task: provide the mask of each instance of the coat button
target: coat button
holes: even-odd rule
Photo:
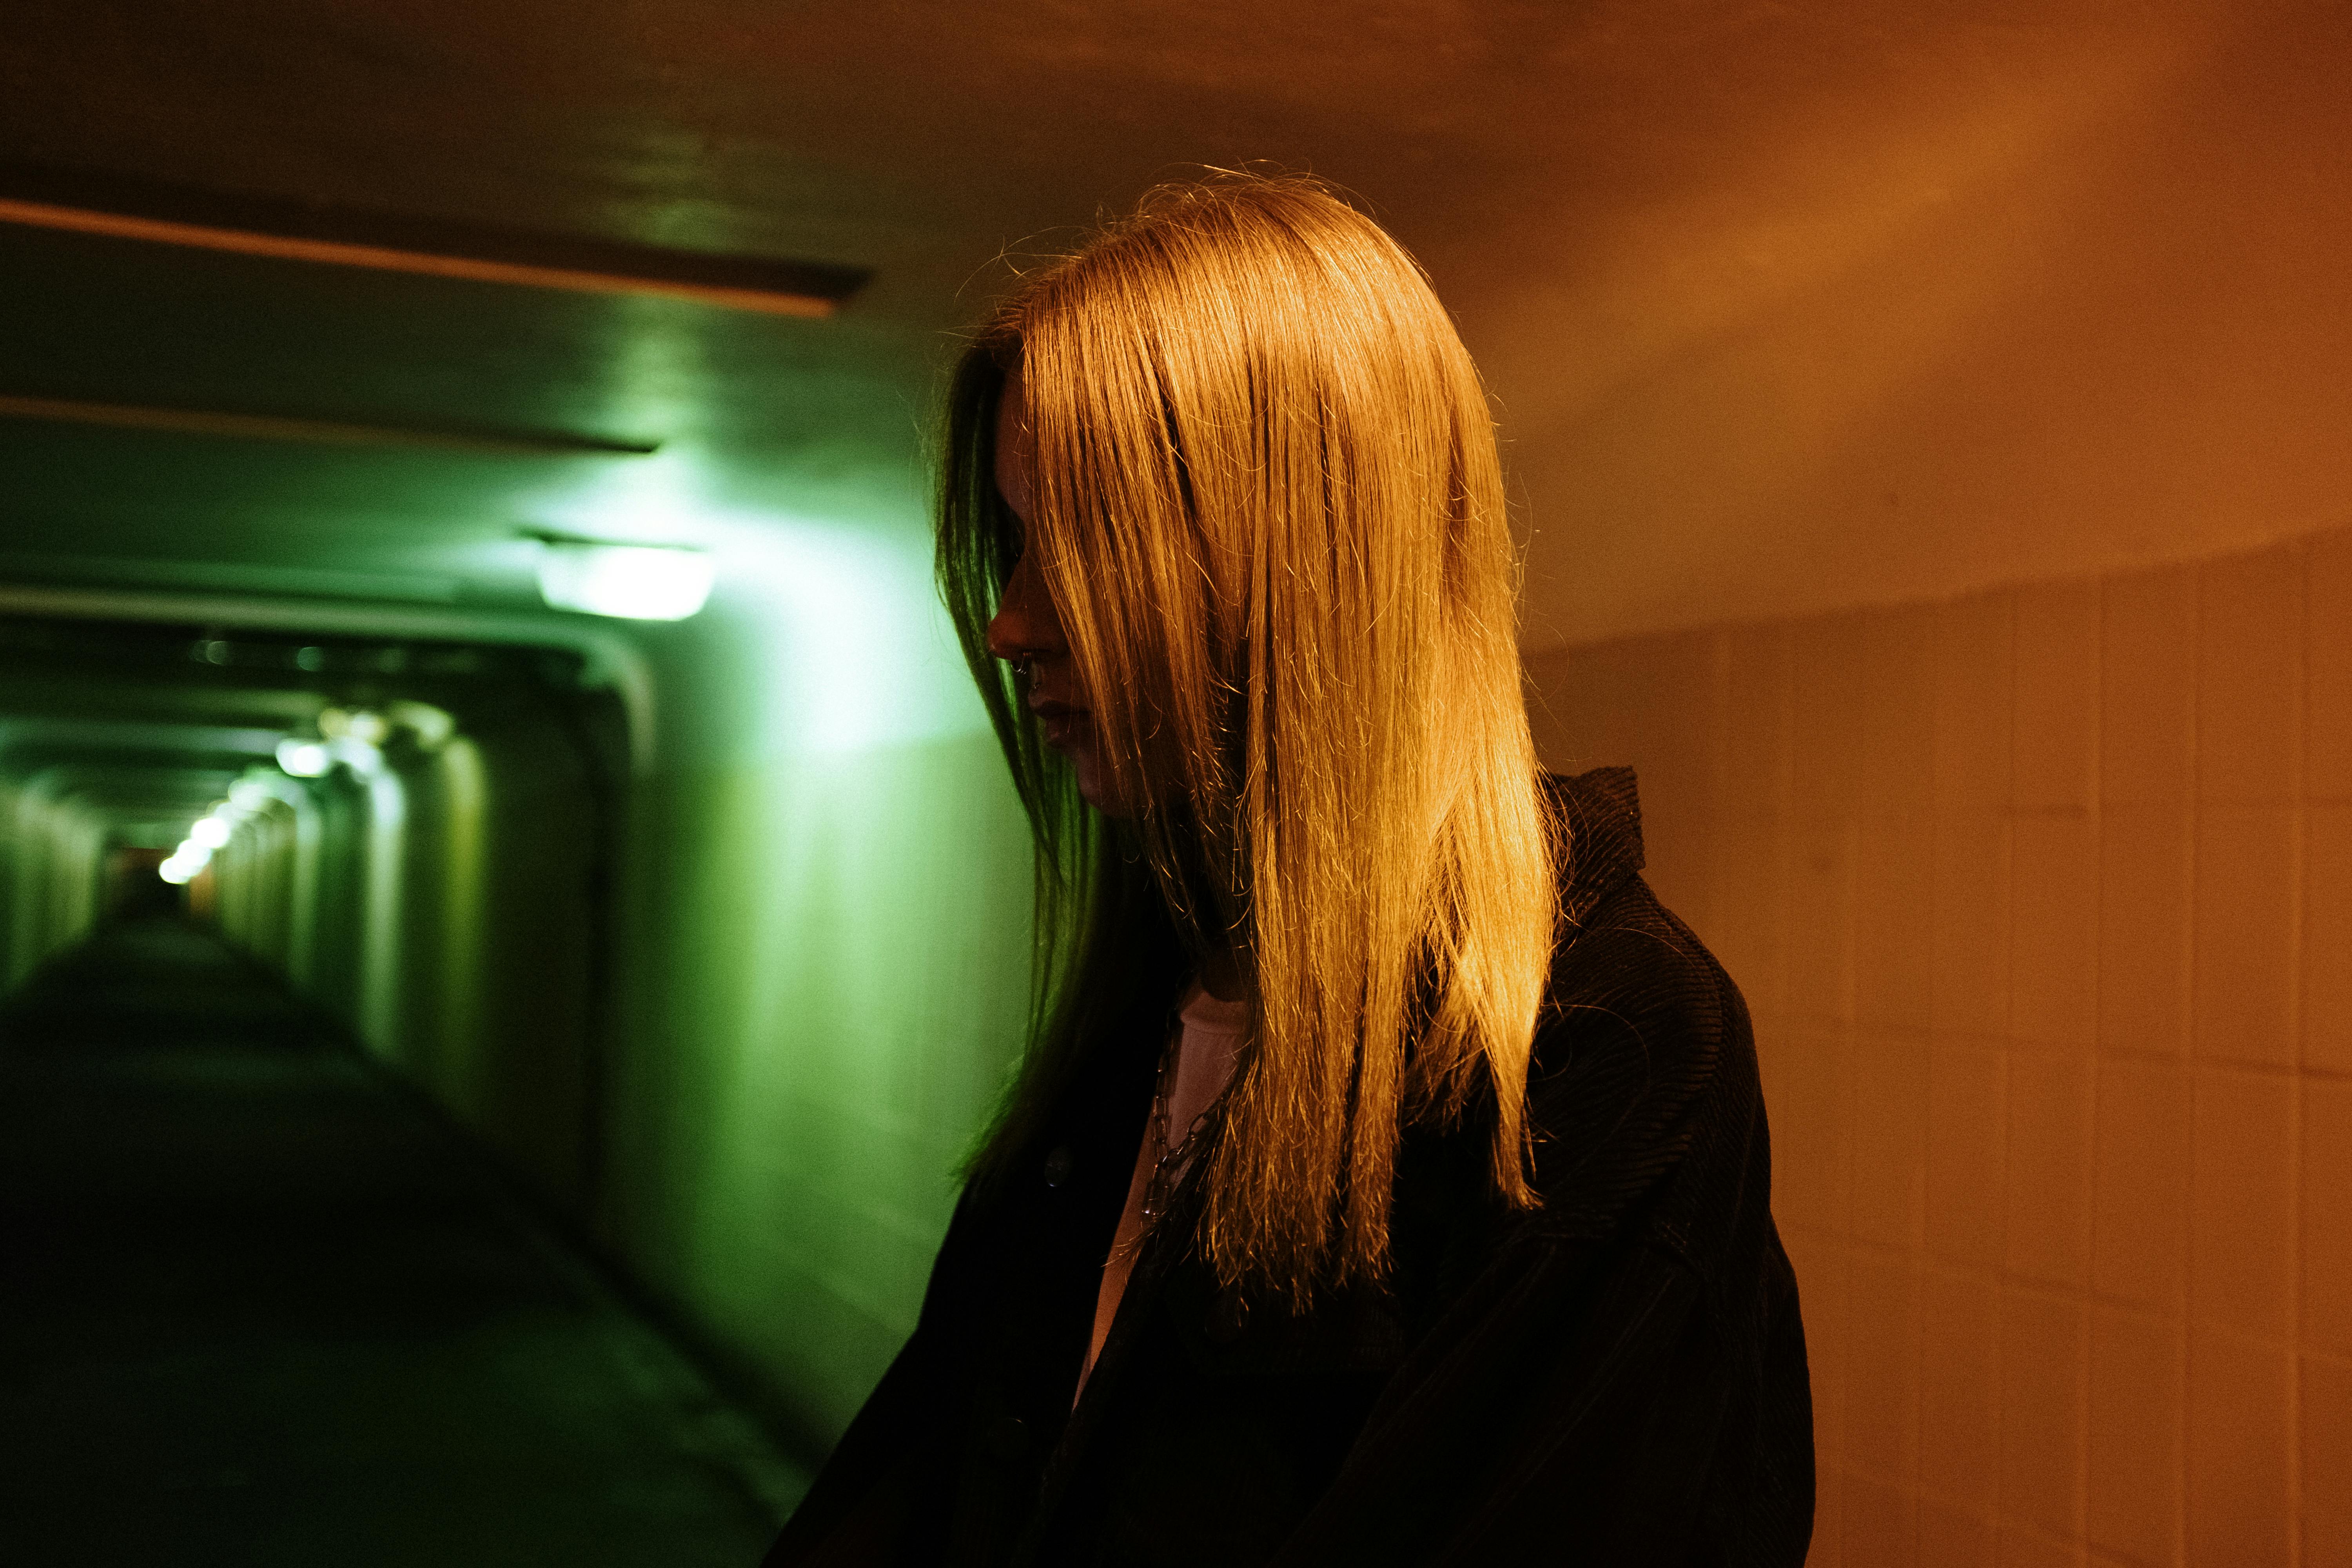
[[[1043,1172],[1047,1186],[1058,1188],[1068,1179],[1074,1166],[1074,1156],[1067,1145],[1057,1145],[1047,1154],[1044,1163]]]
[[[1228,1288],[1221,1291],[1208,1309],[1203,1324],[1204,1336],[1212,1342],[1220,1346],[1230,1345],[1238,1341],[1245,1331],[1248,1314],[1247,1301],[1237,1289]]]
[[[1015,1416],[1005,1415],[988,1426],[983,1441],[988,1455],[998,1460],[1011,1464],[1028,1457],[1029,1440],[1024,1422]]]

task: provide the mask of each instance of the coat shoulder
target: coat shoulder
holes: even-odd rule
[[[1696,1215],[1675,1215],[1675,1192],[1746,1185],[1750,1163],[1763,1160],[1762,1109],[1749,1018],[1736,984],[1690,929],[1663,906],[1640,877],[1625,878],[1562,935],[1537,1031],[1528,1090],[1543,1230],[1593,1239],[1619,1231],[1639,1208],[1678,1233],[1689,1230]]]

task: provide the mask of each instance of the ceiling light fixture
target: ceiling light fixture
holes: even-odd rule
[[[275,750],[276,761],[282,771],[291,776],[300,778],[322,777],[333,765],[333,760],[325,743],[290,739],[279,742]]]
[[[543,548],[537,573],[543,601],[551,607],[619,618],[672,621],[691,617],[702,608],[714,584],[714,564],[706,552],[688,547],[613,543],[540,535]]]

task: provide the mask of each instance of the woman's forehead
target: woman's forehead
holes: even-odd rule
[[[1030,521],[1033,492],[1034,445],[1029,427],[1024,386],[1018,365],[1007,378],[999,399],[994,437],[994,482],[1003,500],[1024,526]]]

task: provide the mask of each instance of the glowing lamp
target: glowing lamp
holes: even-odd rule
[[[327,742],[326,749],[330,763],[343,763],[363,777],[371,777],[381,769],[383,761],[382,752],[376,745],[349,734],[342,734]]]
[[[228,842],[233,831],[231,825],[219,816],[207,816],[197,821],[190,829],[189,841],[208,850],[221,847]]]
[[[278,743],[275,752],[278,764],[284,773],[294,777],[320,777],[332,766],[332,760],[326,744],[289,739]]]
[[[693,616],[703,606],[713,586],[714,570],[710,558],[700,551],[675,547],[609,544],[571,540],[546,540],[537,573],[542,598],[551,607],[615,617],[651,620],[679,620]]]
[[[192,836],[178,846],[173,854],[159,864],[158,872],[164,881],[175,884],[184,884],[204,869],[211,858],[211,849],[199,842]]]

